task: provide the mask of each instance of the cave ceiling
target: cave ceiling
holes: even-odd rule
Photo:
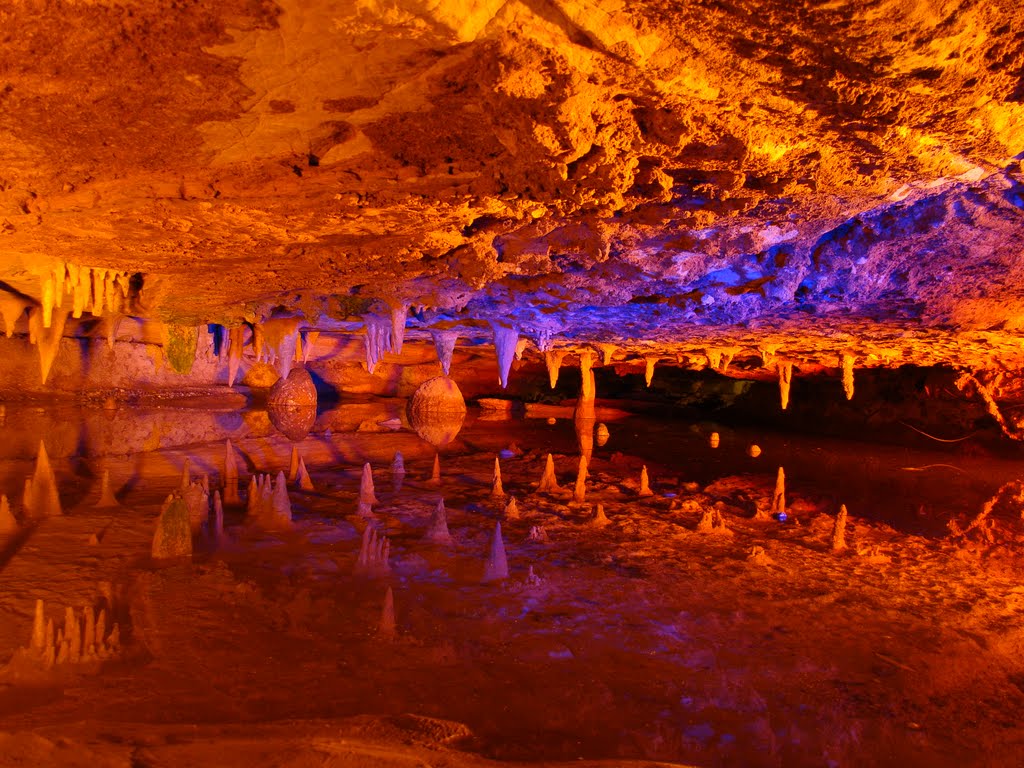
[[[1011,352],[1024,321],[1024,187],[1018,158],[1024,149],[1024,10],[1016,2],[881,0],[870,2],[763,0],[724,2],[488,0],[129,2],[39,0],[4,4],[0,14],[0,276],[7,290],[41,302],[41,278],[63,263],[138,274],[145,285],[130,313],[175,324],[252,322],[277,313],[300,313],[310,325],[356,319],[376,303],[410,304],[423,327],[496,320],[553,340],[661,344],[721,337],[755,345],[772,334],[813,336],[835,343],[919,344],[921,360],[986,348]]]

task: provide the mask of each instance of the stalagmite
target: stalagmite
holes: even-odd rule
[[[607,517],[604,510],[603,504],[598,503],[597,506],[595,515],[590,524],[595,527],[604,527],[610,523],[610,521]]]
[[[544,358],[549,377],[550,388],[555,389],[558,381],[560,368],[564,357],[569,353],[565,350],[549,350],[544,353]]]
[[[378,628],[378,635],[381,639],[388,640],[394,640],[396,633],[396,622],[394,604],[393,590],[390,585],[387,589]]]
[[[299,457],[297,447],[293,445],[291,448],[290,461],[289,465],[288,480],[294,482],[297,478],[299,463]]]
[[[389,559],[390,551],[390,543],[385,535],[378,536],[375,527],[369,523],[364,530],[361,542],[361,546],[356,565],[356,572],[369,575],[381,575],[390,571]]]
[[[100,496],[99,500],[94,507],[98,508],[112,508],[120,506],[113,493],[110,486],[109,470],[104,469],[102,474]]]
[[[659,358],[653,357],[645,357],[645,382],[647,387],[650,387],[651,381],[652,383],[656,363]]]
[[[239,325],[229,329],[228,358],[228,386],[233,387],[237,377],[241,364],[243,352],[245,325]]]
[[[507,579],[509,575],[507,560],[501,530],[500,522],[496,522],[488,557],[485,564],[483,582],[489,582]]]
[[[178,491],[174,494],[184,499],[189,512],[190,527],[193,533],[198,533],[209,518],[210,500],[207,482],[200,481],[194,482],[189,482],[185,488]]]
[[[791,361],[779,362],[777,366],[779,380],[780,396],[782,409],[786,410],[789,403],[793,364]]]
[[[425,537],[428,541],[441,544],[451,544],[452,540],[450,534],[447,523],[446,509],[443,499],[440,499],[432,515],[427,533]]]
[[[450,375],[450,370],[453,353],[458,337],[458,333],[453,330],[445,330],[443,331],[431,331],[431,336],[433,340],[434,346],[443,371],[446,376]]]
[[[645,464],[642,468],[640,479],[640,484],[638,494],[641,497],[646,497],[654,495],[649,486],[649,477],[647,468]]]
[[[359,494],[359,501],[368,504],[376,504],[378,501],[375,495],[375,491],[371,465],[368,462],[363,465]]]
[[[179,483],[179,490],[186,490],[190,485],[192,481],[191,478],[191,459],[187,456],[184,461]]]
[[[845,529],[847,524],[848,512],[845,505],[841,505],[839,512],[835,520],[831,536],[830,547],[832,552],[837,552],[846,549]]]
[[[579,358],[581,373],[581,386],[580,403],[594,403],[596,396],[596,390],[595,377],[592,368],[595,357],[594,351],[589,349],[584,349],[579,352]]]
[[[292,520],[292,511],[287,489],[287,481],[283,471],[280,471],[275,481],[271,498],[271,506],[272,516],[270,520],[272,527],[279,528],[287,528],[291,526]]]
[[[508,520],[515,520],[519,519],[520,515],[517,503],[515,497],[510,497],[508,502],[504,510],[504,517]]]
[[[219,491],[215,491],[214,496],[214,501],[213,505],[214,509],[213,516],[212,537],[215,542],[221,541],[224,535],[223,528],[223,521],[224,517],[223,506],[221,496]]]
[[[561,490],[557,482],[554,466],[552,454],[548,453],[544,471],[537,489],[538,492],[552,492]]]
[[[23,505],[26,518],[39,518],[62,515],[62,511],[54,473],[51,466],[44,442],[41,439],[35,466],[35,472],[31,477],[26,479]]]
[[[151,552],[153,559],[169,559],[192,556],[192,542],[189,518],[189,511],[184,499],[169,496],[158,519],[152,543]]]
[[[403,349],[406,321],[408,313],[408,305],[401,304],[391,308],[391,339],[390,350],[393,354],[400,355]]]
[[[431,477],[428,479],[427,483],[431,485],[440,485],[441,480],[440,467],[439,454],[435,453]]]
[[[854,394],[854,372],[855,356],[845,351],[841,356],[841,365],[843,389],[847,400],[851,400]]]
[[[602,343],[596,345],[602,356],[602,365],[607,366],[611,364],[613,355],[619,349],[616,345],[608,343]]]
[[[502,486],[501,471],[498,457],[495,457],[494,466],[492,477],[492,481],[491,498],[501,498],[505,496],[505,494]]]
[[[6,495],[0,495],[0,535],[6,535],[14,533],[18,530],[18,525],[11,511],[8,499]]]
[[[588,471],[588,463],[585,456],[580,457],[577,477],[574,488],[573,496],[573,500],[578,503],[582,503],[585,499],[586,482]]]
[[[705,510],[700,521],[698,523],[696,530],[702,533],[727,534],[731,533],[720,510],[716,508],[711,508]]]
[[[499,383],[503,389],[507,387],[509,374],[514,357],[518,338],[518,329],[504,326],[495,321],[491,321],[495,349],[499,371]]]
[[[312,491],[316,489],[309,475],[303,459],[300,457],[297,475],[297,482],[300,489],[304,491]]]
[[[29,314],[29,326],[30,340],[37,345],[40,363],[41,381],[45,384],[59,349],[63,336],[68,313],[62,310],[51,313],[50,323],[44,323],[44,317],[38,308],[33,308]]]
[[[238,471],[235,453],[230,439],[227,439],[225,445],[225,453],[223,482],[224,494],[223,501],[227,504],[236,504],[240,503],[238,484]]]
[[[33,650],[39,652],[43,651],[45,646],[45,626],[44,603],[42,599],[37,599],[35,603],[35,609],[32,633],[29,647]]]
[[[247,492],[247,516],[254,520],[259,517],[260,512],[262,508],[260,478],[256,475],[250,476],[250,481]]]
[[[770,509],[770,515],[776,515],[785,514],[786,510],[785,487],[785,477],[784,468],[779,466],[776,483],[772,498]]]
[[[391,349],[391,333],[388,320],[375,314],[368,314],[363,316],[365,324],[365,331],[366,363],[368,372],[372,375],[387,349]]]

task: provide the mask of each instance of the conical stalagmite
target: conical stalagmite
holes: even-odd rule
[[[788,408],[792,378],[793,363],[789,361],[778,363],[777,367],[779,380],[781,408],[785,410]]]
[[[44,442],[41,439],[35,466],[35,472],[31,477],[26,479],[23,505],[26,518],[39,518],[62,515],[62,511],[54,473],[51,466]]]
[[[32,650],[42,652],[45,646],[45,628],[46,624],[44,612],[44,603],[42,599],[37,599],[35,605],[34,618],[30,646]]]
[[[386,640],[394,640],[396,633],[396,622],[394,604],[393,588],[389,586],[387,589],[382,610],[377,633],[380,638]]]
[[[458,337],[458,332],[451,330],[446,330],[442,331],[431,331],[431,335],[439,361],[445,376],[449,377],[453,353]]]
[[[191,459],[186,456],[183,466],[179,482],[179,490],[187,490],[192,481],[191,478]]]
[[[509,575],[507,560],[501,530],[500,521],[495,526],[488,557],[485,564],[483,581],[488,582],[506,579]]]
[[[830,544],[831,551],[836,552],[846,549],[845,530],[848,516],[848,512],[845,505],[841,505],[840,509],[833,526]]]
[[[784,514],[786,511],[785,486],[785,477],[784,468],[780,466],[778,470],[776,483],[772,498],[770,509],[770,514],[775,515]]]
[[[359,502],[372,505],[378,503],[378,501],[375,495],[375,491],[371,465],[368,462],[363,465],[359,494]]]
[[[238,471],[237,462],[234,449],[230,439],[225,442],[225,453],[223,481],[224,494],[223,499],[224,503],[229,504],[239,504],[240,502],[238,483]]]
[[[291,450],[288,477],[289,482],[294,482],[297,477],[299,466],[299,455],[296,446],[292,445]]]
[[[291,526],[292,520],[292,511],[287,489],[287,481],[283,471],[280,471],[274,484],[271,496],[271,508],[272,516],[269,521],[268,527],[281,528],[287,528]]]
[[[112,508],[120,506],[113,493],[110,486],[109,470],[104,469],[102,474],[100,496],[99,500],[94,507],[98,508]]]
[[[311,491],[315,490],[314,485],[309,475],[303,459],[300,457],[296,480],[300,489],[304,491]]]
[[[510,497],[508,502],[504,510],[504,518],[508,520],[515,520],[519,519],[520,515],[517,503],[515,497]]]
[[[585,456],[580,457],[577,477],[574,488],[573,495],[573,500],[578,503],[582,503],[585,499],[586,481],[588,473],[588,463]]]
[[[563,359],[568,354],[566,350],[549,350],[544,353],[544,358],[549,377],[550,388],[555,390],[559,377],[559,372]]]
[[[18,525],[11,511],[8,499],[6,495],[0,495],[0,535],[5,535],[13,533],[18,530]]]
[[[603,504],[598,503],[596,509],[595,515],[591,522],[594,527],[604,527],[610,523],[610,521],[607,517],[604,510]]]
[[[219,491],[215,491],[214,495],[213,512],[213,523],[211,531],[212,538],[216,542],[220,541],[224,538],[223,523],[224,516],[222,499]]]
[[[560,487],[557,482],[552,454],[548,453],[544,471],[537,489],[538,492],[548,492],[559,491]]]
[[[431,476],[428,480],[427,483],[431,485],[440,485],[441,479],[439,454],[435,453]]]
[[[641,472],[640,479],[640,484],[638,494],[641,497],[646,497],[654,495],[649,486],[649,479],[647,467],[644,465]]]
[[[851,400],[854,394],[854,374],[855,356],[845,351],[841,356],[842,383],[846,399]]]
[[[165,503],[158,520],[152,543],[151,552],[153,559],[168,559],[191,556],[192,552],[191,530],[188,507],[183,499],[170,496]]]
[[[451,544],[452,540],[450,534],[447,523],[447,518],[445,505],[443,499],[440,499],[432,515],[427,533],[425,537],[428,541],[441,544]]]
[[[507,388],[509,374],[514,357],[518,340],[518,330],[501,325],[495,321],[491,321],[493,336],[499,371],[499,382],[502,388]]]
[[[501,471],[498,457],[495,457],[494,466],[492,477],[492,481],[491,498],[501,498],[505,496],[502,484]]]

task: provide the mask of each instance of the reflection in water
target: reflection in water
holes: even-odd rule
[[[440,376],[429,380],[420,385],[414,393],[408,404],[408,417],[413,428],[421,438],[437,448],[449,445],[461,431],[466,415],[466,404],[458,385],[448,376]]]
[[[317,415],[316,406],[296,406],[277,404],[272,402],[267,404],[267,411],[271,422],[275,428],[293,442],[299,442],[309,435],[316,421]]]

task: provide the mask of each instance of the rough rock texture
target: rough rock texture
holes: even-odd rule
[[[160,321],[181,329],[214,322],[230,327],[300,313],[307,329],[411,304],[410,333],[459,328],[459,339],[487,339],[487,322],[501,317],[539,345],[613,341],[692,366],[691,355],[710,346],[741,347],[749,360],[768,344],[834,369],[845,352],[867,365],[946,363],[993,371],[1024,366],[1015,337],[1024,323],[1022,153],[1024,149],[1024,11],[1009,0],[917,3],[888,0],[802,4],[768,0],[729,3],[514,2],[349,4],[232,0],[181,7],[161,0],[125,4],[104,0],[68,8],[61,2],[9,4],[0,12],[0,277],[17,334],[25,333],[24,305],[73,307],[66,334],[114,338],[120,314]]]

